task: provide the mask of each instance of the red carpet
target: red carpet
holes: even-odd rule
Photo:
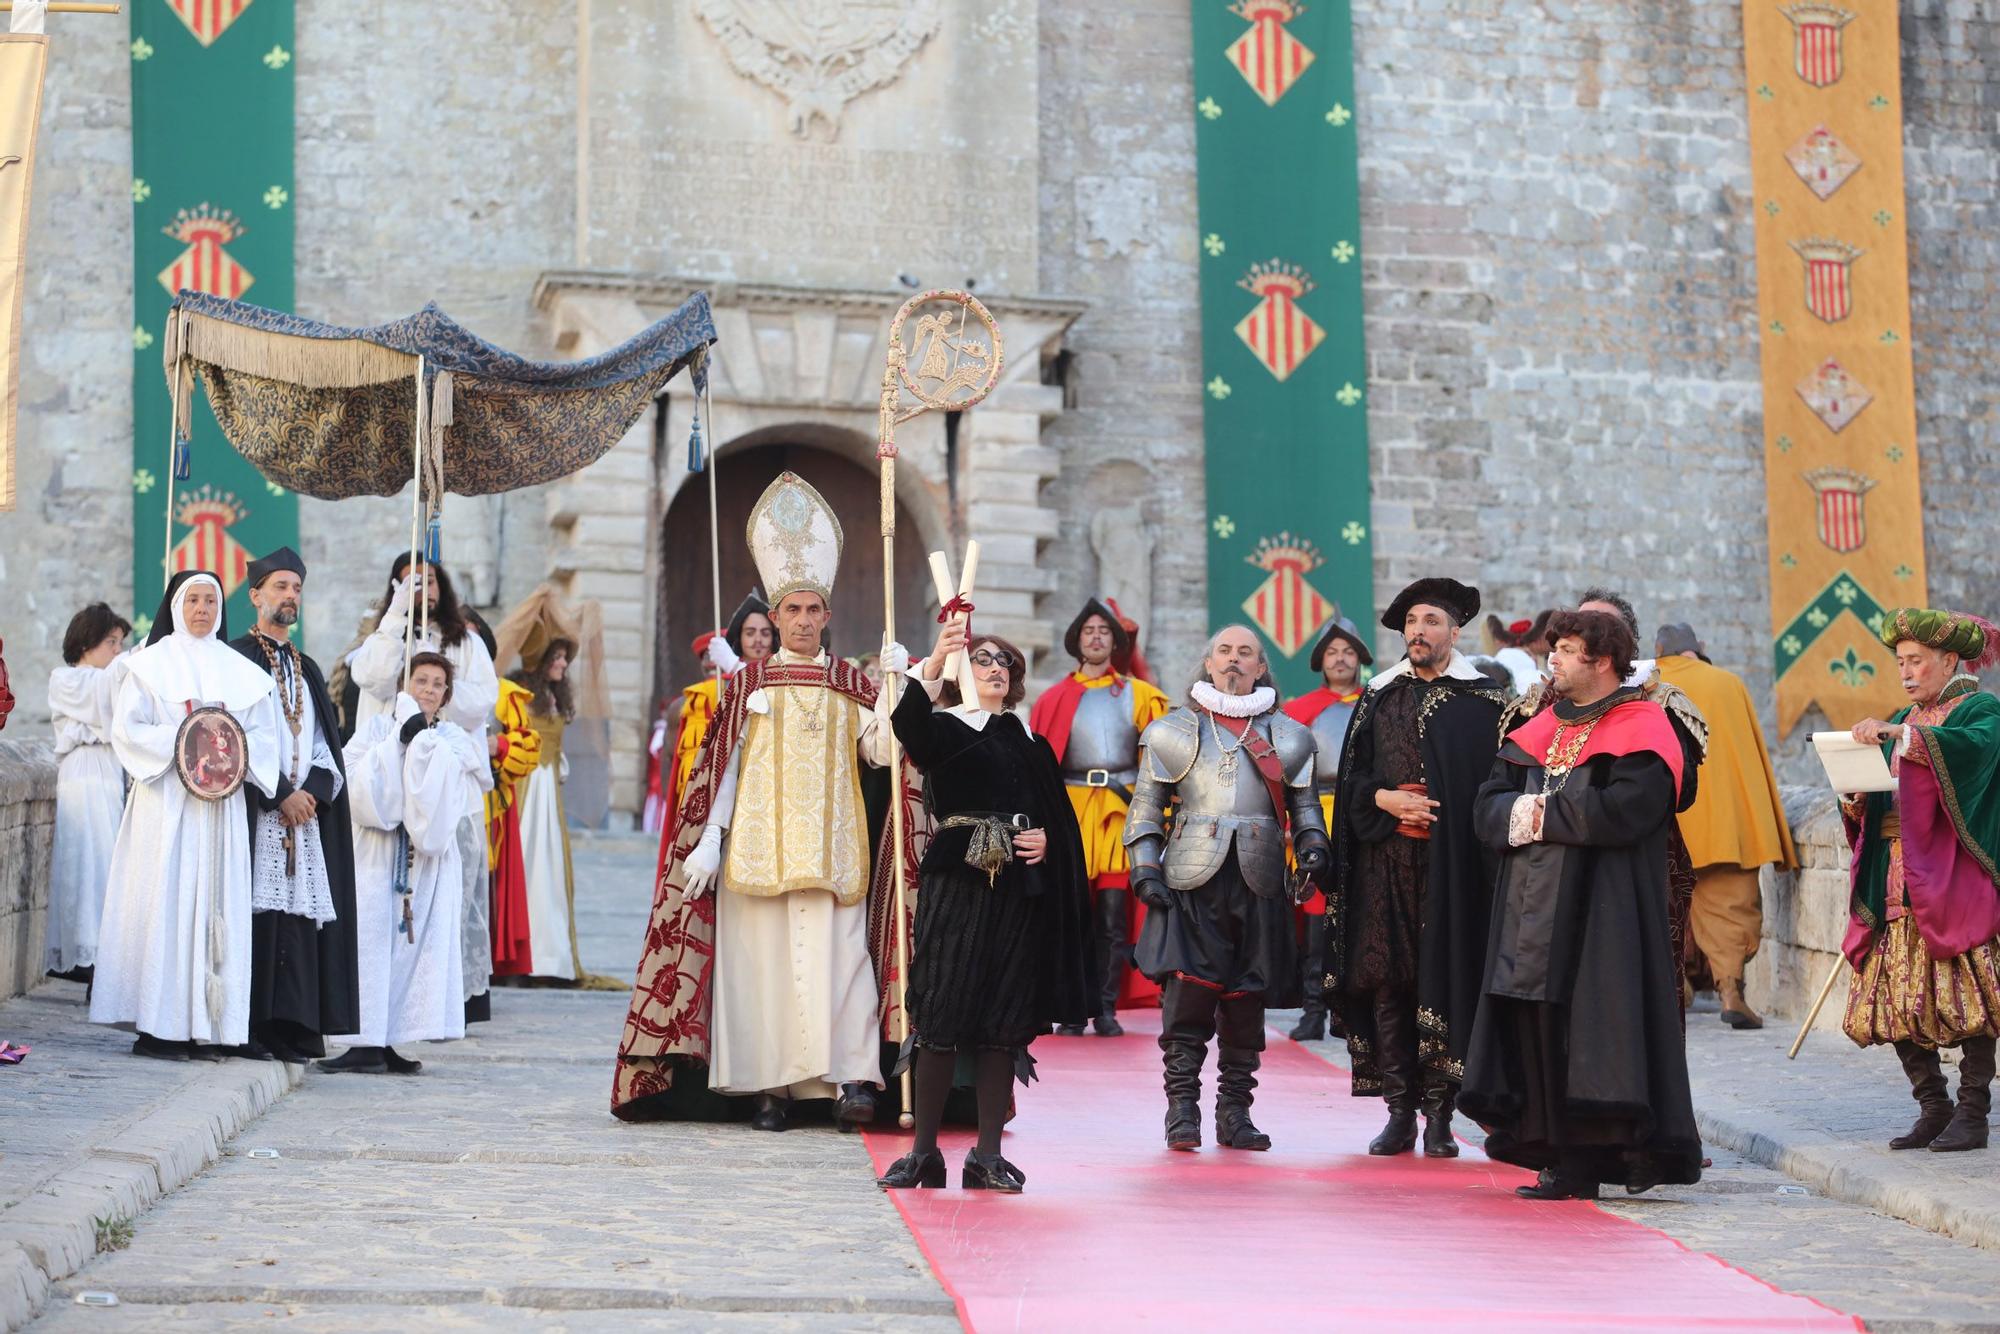
[[[1163,1148],[1157,1011],[1122,1014],[1131,1033],[1123,1039],[1044,1038],[1033,1047],[1042,1081],[1023,1091],[1004,1151],[1028,1175],[1027,1193],[1011,1198],[959,1190],[958,1175],[970,1132],[946,1134],[949,1189],[891,1193],[971,1330],[1105,1330],[1136,1328],[1543,1331],[1552,1329],[1697,1331],[1857,1330],[1862,1324],[1588,1204],[1522,1202],[1511,1191],[1530,1176],[1466,1148],[1460,1160],[1370,1159],[1364,1148],[1381,1124],[1382,1103],[1349,1097],[1346,1075],[1274,1033],[1260,1078],[1255,1117],[1276,1144],[1267,1155],[1216,1150],[1174,1155]],[[907,1135],[872,1133],[866,1137],[879,1171],[907,1149]],[[1213,1091],[1213,1055],[1204,1074],[1205,1103]]]

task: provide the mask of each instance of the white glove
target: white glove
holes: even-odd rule
[[[881,668],[884,676],[907,673],[912,663],[908,651],[900,642],[890,641],[883,646],[880,657]]]
[[[735,674],[742,664],[742,660],[733,649],[723,635],[717,634],[710,640],[706,652],[708,662],[726,676]]]
[[[407,572],[396,585],[386,615],[408,618],[412,601],[413,585],[413,576]]]
[[[721,862],[722,829],[713,824],[706,826],[697,844],[686,857],[684,864],[685,877],[684,898],[698,899],[706,895],[713,887]]]

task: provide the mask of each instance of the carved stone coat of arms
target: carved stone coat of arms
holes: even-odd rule
[[[837,136],[842,110],[853,97],[896,81],[904,65],[942,25],[942,0],[696,0],[696,12],[721,43],[734,69],[786,99],[790,131],[804,138],[818,121],[829,139]]]

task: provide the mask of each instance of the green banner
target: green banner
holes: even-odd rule
[[[1193,0],[1194,85],[1200,244],[1210,620],[1215,624],[1248,619],[1266,636],[1281,691],[1291,695],[1319,684],[1309,666],[1310,649],[1336,608],[1365,626],[1372,622],[1372,570],[1356,141],[1349,0]]]
[[[189,288],[290,312],[294,301],[294,0],[129,0],[132,63],[135,250],[133,549],[135,631],[150,623],[169,567],[211,569],[223,578],[232,633],[250,626],[244,565],[279,544],[298,545],[298,500],[282,488],[268,483],[230,447],[197,389],[187,479],[175,481],[169,436],[171,404],[158,345],[175,291]]]

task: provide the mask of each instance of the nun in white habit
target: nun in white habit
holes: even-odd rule
[[[145,647],[128,656],[113,708],[110,745],[133,784],[114,845],[106,888],[90,1014],[92,1022],[136,1027],[135,1054],[167,1059],[217,1058],[247,1043],[250,995],[252,866],[242,791],[220,800],[201,800],[185,788],[174,766],[177,734],[186,715],[208,704],[222,707],[242,726],[246,741],[245,782],[270,795],[278,781],[280,716],[270,677],[227,646],[221,583],[213,573],[184,570],[169,581]]]

